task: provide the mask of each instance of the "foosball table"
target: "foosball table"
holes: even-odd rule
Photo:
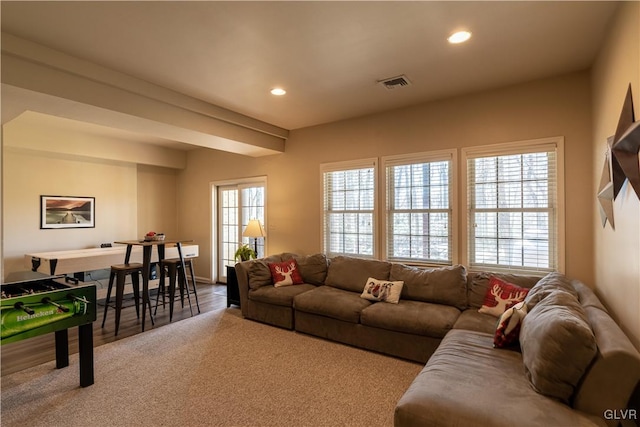
[[[94,384],[93,347],[93,323],[96,319],[96,286],[63,275],[51,276],[36,272],[29,271],[10,274],[1,286],[0,301],[0,344],[3,345],[53,332],[55,333],[56,368],[69,366],[68,328],[78,326],[80,385],[84,387]]]

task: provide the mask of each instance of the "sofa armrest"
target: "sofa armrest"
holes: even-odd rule
[[[248,310],[248,303],[249,281],[249,273],[250,265],[252,261],[246,261],[235,264],[235,266],[240,298],[240,306],[243,316],[247,318]]]
[[[579,410],[602,417],[613,411],[618,413],[634,406],[628,406],[634,390],[640,383],[640,355],[628,338],[609,314],[593,306],[586,306],[585,310],[596,338],[598,353],[595,359],[582,379],[574,397],[573,407]],[[615,417],[610,417],[604,421],[611,426],[618,426],[620,420]]]

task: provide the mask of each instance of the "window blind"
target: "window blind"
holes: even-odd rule
[[[469,152],[467,156],[467,188],[469,265],[473,269],[512,270],[530,272],[546,272],[558,269],[558,185],[557,148],[555,144],[542,144],[505,149],[501,155],[500,150]]]
[[[323,187],[323,229],[324,251],[328,256],[345,255],[368,257],[375,257],[375,236],[376,174],[377,160],[366,160],[361,162],[353,162],[323,165],[321,167]]]
[[[410,263],[421,263],[451,265],[453,256],[452,240],[452,153],[448,153],[438,156],[414,155],[410,157],[390,158],[385,159],[386,191],[386,256],[388,260]]]

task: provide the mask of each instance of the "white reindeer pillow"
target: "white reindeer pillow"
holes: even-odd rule
[[[529,290],[504,281],[494,276],[491,276],[483,304],[478,312],[492,315],[499,318],[507,309],[524,300]]]
[[[386,302],[391,303],[398,304],[404,281],[394,281],[380,280],[370,277],[367,281],[364,289],[360,297],[370,300]]]
[[[274,287],[286,286],[300,284],[304,283],[296,259],[291,259],[289,260],[277,263],[269,263],[272,279]]]

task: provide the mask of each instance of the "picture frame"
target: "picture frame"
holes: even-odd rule
[[[95,228],[95,197],[58,196],[44,195],[40,195],[40,229],[94,228]]]

